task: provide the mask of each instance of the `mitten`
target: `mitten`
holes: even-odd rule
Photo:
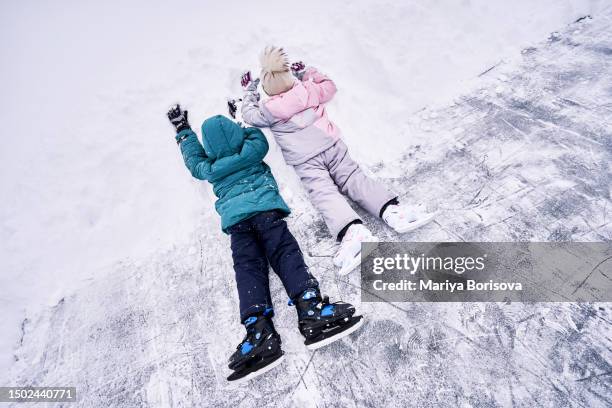
[[[247,71],[242,75],[241,80],[241,84],[244,90],[244,91],[257,93],[257,88],[260,81],[259,77],[254,80],[252,79],[250,71]]]
[[[183,130],[187,129],[191,129],[188,120],[188,110],[182,110],[179,104],[175,104],[167,113],[167,117],[175,128],[177,133]]]
[[[298,61],[291,64],[291,70],[294,76],[301,80],[304,74],[305,70],[305,65],[302,61]]]

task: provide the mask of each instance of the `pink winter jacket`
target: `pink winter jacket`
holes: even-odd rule
[[[253,126],[270,128],[282,152],[287,164],[294,165],[301,164],[332,146],[339,140],[340,132],[337,126],[329,120],[325,108],[325,103],[331,100],[336,92],[336,87],[334,82],[314,68],[309,67],[304,74],[301,81],[297,79],[291,89],[281,94],[272,97],[260,103],[258,94],[256,90],[247,88],[243,99],[242,112],[242,117],[245,122]]]

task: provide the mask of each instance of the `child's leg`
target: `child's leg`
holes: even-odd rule
[[[307,192],[314,207],[321,213],[328,228],[333,237],[337,238],[340,231],[350,223],[360,219],[358,215],[350,206],[340,192],[337,185],[331,177],[329,171],[323,162],[323,153],[303,163],[293,166]]]
[[[347,195],[354,201],[371,214],[380,217],[382,208],[388,203],[397,198],[397,195],[391,192],[380,182],[365,175],[357,163],[351,159],[348,153],[348,149],[344,142],[340,140],[333,146],[324,152],[324,158],[329,169],[329,173],[342,193]]]
[[[283,219],[284,215],[275,211],[269,211],[257,215],[252,218],[254,226],[257,230],[260,240],[262,246],[269,262],[275,272],[281,280],[290,298],[294,298],[307,289],[318,288],[318,282],[310,273],[304,261],[302,253],[296,240],[289,230],[286,223]]]
[[[250,316],[263,312],[272,307],[271,297],[269,292],[268,263],[264,250],[259,242],[257,232],[249,219],[234,226],[229,229],[231,236],[231,246],[237,287],[239,296],[240,308],[240,317],[242,323]]]

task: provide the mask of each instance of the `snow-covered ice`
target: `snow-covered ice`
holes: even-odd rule
[[[368,319],[360,335],[313,353],[304,349],[280,284],[273,278],[273,294],[287,361],[255,386],[233,389],[224,382],[226,357],[241,338],[228,238],[220,232],[209,187],[188,178],[164,115],[167,105],[178,100],[189,108],[193,124],[206,116],[224,111],[225,96],[236,92],[241,69],[256,66],[258,52],[267,42],[285,45],[291,55],[317,65],[336,80],[340,91],[329,109],[356,157],[404,197],[436,202],[445,212],[435,224],[401,238],[366,215],[365,219],[386,240],[610,240],[611,93],[612,13],[602,2],[557,1],[385,3],[345,1],[314,3],[297,22],[288,2],[228,10],[217,4],[173,3],[153,9],[146,3],[121,6],[23,2],[2,4],[1,44],[3,96],[0,114],[5,132],[0,183],[4,197],[0,206],[2,326],[0,380],[13,384],[78,386],[82,406],[254,406],[273,401],[279,406],[400,406],[407,405],[474,406],[603,406],[610,403],[611,341],[609,304],[504,305],[500,304],[361,304]],[[295,214],[288,221],[330,297],[359,302],[358,276],[336,277],[329,256],[334,244],[274,144],[268,159]],[[587,13],[594,17],[566,26]]]

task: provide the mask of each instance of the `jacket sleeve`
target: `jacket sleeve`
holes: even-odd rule
[[[310,81],[313,83],[314,87],[318,93],[319,101],[321,103],[325,103],[330,101],[336,93],[337,89],[334,82],[325,75],[321,73],[314,67],[309,67],[304,74],[302,80],[303,82]]]
[[[268,127],[272,124],[266,119],[259,106],[259,95],[256,91],[250,90],[246,90],[243,97],[243,101],[241,111],[242,117],[244,121],[248,124],[252,126],[263,127]]]
[[[205,151],[192,129],[187,129],[180,132],[176,135],[177,141],[181,136],[188,135],[180,144],[181,151],[186,166],[191,173],[193,177],[203,180],[209,180],[212,173],[212,167],[213,161],[207,157]]]

